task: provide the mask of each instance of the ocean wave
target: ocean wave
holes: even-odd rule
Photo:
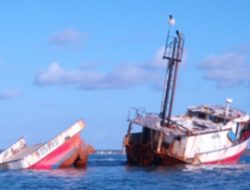
[[[249,163],[247,164],[243,164],[227,165],[201,165],[197,166],[193,165],[184,165],[184,169],[183,167],[182,171],[190,171],[207,170],[248,170],[250,169],[250,165]]]

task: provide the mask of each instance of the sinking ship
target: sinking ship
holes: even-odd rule
[[[88,155],[94,152],[94,150],[92,146],[85,143],[81,138],[80,134],[85,126],[82,120],[80,120],[57,136],[46,143],[34,145],[35,146],[28,146],[24,138],[21,138],[15,143],[8,148],[4,150],[0,153],[0,168],[3,169],[52,169],[72,167],[85,168],[88,160]]]
[[[127,157],[127,161],[129,165],[157,165],[170,166],[178,164],[189,164],[193,165],[212,164],[236,164],[247,147],[248,141],[250,134],[250,119],[248,114],[241,110],[231,107],[232,99],[226,98],[226,105],[204,105],[192,106],[187,109],[186,113],[180,116],[172,116],[172,112],[179,64],[182,60],[183,49],[184,45],[184,39],[183,34],[177,31],[175,36],[171,36],[169,31],[163,57],[168,62],[161,108],[160,113],[149,113],[144,110],[135,108],[130,108],[128,119],[129,124],[127,133],[124,138],[124,145]],[[170,24],[174,23],[172,15],[169,19]],[[137,127],[137,132],[132,132]],[[138,126],[140,128],[138,133]]]

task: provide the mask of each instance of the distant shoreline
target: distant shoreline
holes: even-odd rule
[[[95,154],[123,154],[123,151],[122,150],[114,149],[98,149],[100,150],[96,150]],[[246,149],[243,155],[249,155],[250,157],[250,149]]]
[[[246,155],[250,156],[250,149],[246,149],[244,153],[244,155]]]
[[[124,154],[122,150],[116,149],[99,149],[93,154]],[[250,149],[246,149],[244,153],[244,155],[250,156]],[[4,150],[0,150],[0,154],[2,151]]]

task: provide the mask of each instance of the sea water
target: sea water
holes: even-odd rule
[[[184,165],[172,167],[130,167],[126,165],[126,159],[125,155],[119,154],[94,154],[89,157],[88,167],[85,169],[61,169],[44,171],[28,170],[19,170],[15,171],[11,170],[0,170],[0,188],[5,190],[12,189],[22,190],[23,189],[31,190],[35,189],[48,190],[56,189],[61,190],[65,189],[72,190],[78,189],[101,190],[119,190],[123,189],[129,190],[142,189],[149,190],[162,189],[160,190],[169,189],[220,189],[235,190],[250,189],[250,157],[246,155],[242,157],[239,164],[235,165],[218,166],[214,165],[197,167],[193,166]]]

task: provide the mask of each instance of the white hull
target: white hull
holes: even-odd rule
[[[228,163],[237,163],[237,162],[241,155],[247,147],[248,139],[242,142],[238,143],[237,142],[233,143],[228,139],[227,135],[229,131],[225,130],[226,131],[218,131],[218,132],[186,137],[178,141],[176,139],[172,144],[168,152],[169,156],[171,156],[187,163],[195,165],[204,164],[223,163],[227,164]]]

